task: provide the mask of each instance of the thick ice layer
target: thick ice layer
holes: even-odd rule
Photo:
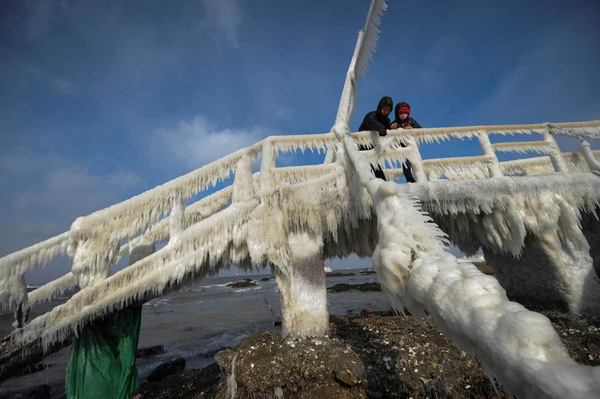
[[[418,318],[424,316],[426,310],[433,317],[438,327],[462,349],[475,354],[489,373],[500,381],[508,391],[525,398],[556,397],[591,398],[600,395],[600,373],[596,368],[577,365],[570,357],[547,318],[508,300],[497,280],[480,272],[476,267],[468,263],[458,263],[454,256],[444,251],[443,234],[418,208],[418,204],[394,183],[373,179],[364,159],[349,140],[345,141],[358,173],[373,199],[378,218],[379,242],[373,256],[373,265],[379,276],[384,290],[397,310],[402,311],[406,307]],[[563,222],[572,227],[575,216],[572,209],[563,202],[557,211],[568,214]]]

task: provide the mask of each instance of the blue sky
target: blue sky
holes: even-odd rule
[[[67,230],[73,219],[137,194],[269,135],[323,133],[331,128],[358,30],[363,26],[370,1],[275,1],[205,0],[170,2],[154,0],[108,1],[0,1],[0,232],[0,256]],[[368,74],[361,84],[354,129],[384,94],[411,104],[413,116],[425,127],[479,124],[553,122],[600,119],[600,3],[596,1],[426,1],[391,1],[382,23],[379,45]],[[479,153],[472,143],[458,142],[443,146],[426,146],[423,150],[425,158]],[[575,150],[577,142],[560,142],[568,150]]]

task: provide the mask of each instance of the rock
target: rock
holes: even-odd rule
[[[136,358],[146,358],[158,355],[159,354],[165,353],[165,347],[162,345],[158,345],[154,346],[137,349],[136,354]]]
[[[359,272],[361,273],[359,274],[363,275],[367,275],[376,274],[376,272],[372,269],[367,269]]]
[[[355,375],[350,369],[345,369],[341,370],[335,370],[334,373],[336,380],[341,382],[345,385],[351,387],[356,385],[360,382],[360,378]]]
[[[269,281],[273,279],[273,277],[266,277],[264,278],[263,278],[259,281],[265,282]]]
[[[179,358],[174,360],[161,364],[152,371],[147,378],[147,382],[155,382],[160,381],[166,377],[175,374],[179,373],[185,369],[185,359]]]
[[[381,287],[379,283],[372,283],[354,284],[340,283],[328,288],[328,292],[332,292],[334,293],[347,291],[352,290],[358,290],[364,292],[374,292],[381,291]]]
[[[257,285],[252,279],[248,278],[245,279],[240,281],[237,281],[232,283],[228,283],[226,286],[233,288],[244,288],[257,286]]]
[[[201,370],[193,369],[184,371],[176,375],[171,375],[162,380],[157,384],[145,384],[135,393],[130,397],[133,399],[163,399],[186,398],[202,399],[203,398],[214,398],[221,372],[220,368],[217,363],[213,363]]]
[[[326,277],[342,277],[351,276],[355,276],[355,274],[353,273],[332,272],[327,272],[326,274],[325,272]]]

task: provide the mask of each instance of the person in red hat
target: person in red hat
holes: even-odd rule
[[[414,118],[410,117],[410,113],[411,109],[409,104],[405,102],[399,102],[395,108],[395,119],[391,126],[392,129],[402,128],[404,129],[421,128],[421,126]]]
[[[400,128],[404,129],[421,128],[421,125],[414,119],[410,115],[410,105],[405,102],[399,102],[395,108],[395,120],[390,126],[391,129],[396,129]],[[403,164],[403,169],[404,175],[408,183],[412,183],[416,182],[416,181],[412,173],[411,162],[407,159]],[[406,145],[400,144],[404,147]]]

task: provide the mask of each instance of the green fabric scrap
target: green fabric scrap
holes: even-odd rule
[[[123,309],[114,314],[93,322],[87,326],[74,338],[66,378],[66,391],[68,399],[107,398],[121,399],[129,398],[140,386],[139,377],[136,366],[136,356],[141,320],[141,306],[136,306]]]

